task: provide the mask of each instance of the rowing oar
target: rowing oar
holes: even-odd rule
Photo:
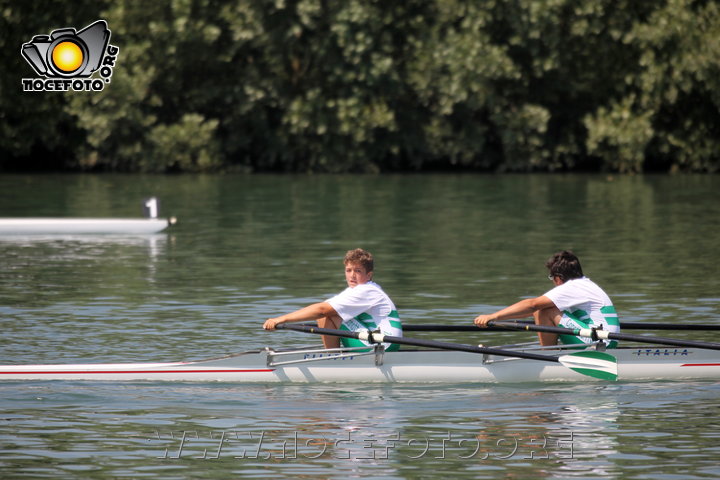
[[[698,324],[671,324],[655,323],[633,322],[620,322],[621,329],[632,330],[668,330],[691,331],[720,331],[720,325]],[[454,325],[432,324],[423,325],[419,324],[407,324],[403,323],[403,331],[426,331],[449,332],[478,332],[478,327],[474,325]],[[513,331],[518,329],[516,328],[493,327],[491,331]],[[521,325],[532,324],[532,320],[526,321],[522,321],[514,322]]]
[[[559,356],[542,355],[525,352],[519,352],[494,348],[428,340],[386,335],[378,332],[362,331],[356,332],[316,327],[311,325],[282,323],[275,326],[276,328],[316,334],[336,336],[361,340],[371,344],[389,343],[432,348],[447,350],[527,359],[558,363],[579,373],[596,378],[607,380],[617,380],[617,361],[615,357],[607,353],[595,351],[585,351]]]
[[[487,326],[504,328],[516,330],[521,330],[577,336],[594,340],[615,340],[676,346],[716,350],[720,350],[720,344],[715,343],[687,340],[680,340],[668,338],[618,333],[611,332],[595,328],[581,329],[572,329],[568,328],[537,325],[517,322],[501,321],[490,321]]]

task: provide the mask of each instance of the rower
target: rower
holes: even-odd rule
[[[279,323],[316,320],[321,328],[337,329],[349,331],[378,331],[382,334],[397,337],[402,337],[402,327],[396,307],[390,298],[373,279],[374,259],[371,253],[359,248],[347,252],[344,258],[345,277],[348,287],[342,292],[323,302],[313,304],[291,313],[266,320],[262,328],[273,331]],[[339,348],[341,343],[345,347],[355,347],[370,346],[369,342],[361,340],[327,335],[322,336],[324,348]],[[388,343],[384,345],[388,351],[397,350],[400,346]]]
[[[549,273],[548,277],[555,287],[539,297],[523,300],[489,315],[480,315],[473,320],[476,326],[483,328],[490,322],[501,320],[516,319],[532,316],[536,325],[555,327],[559,326],[571,329],[601,329],[615,333],[620,332],[619,320],[614,306],[608,295],[596,284],[584,276],[578,257],[570,251],[566,250],[555,254],[545,263]],[[598,338],[591,338],[544,332],[538,332],[540,345],[556,345],[559,339],[563,344],[591,344],[597,342]],[[617,341],[609,341],[606,348],[615,348]]]

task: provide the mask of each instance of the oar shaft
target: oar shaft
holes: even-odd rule
[[[652,337],[632,334],[612,333],[607,334],[609,339],[647,343],[653,343],[672,346],[696,348],[715,350],[720,350],[720,344],[716,343],[690,340],[680,340],[662,337]]]
[[[563,335],[571,335],[597,339],[605,339],[675,346],[716,350],[720,350],[720,344],[707,342],[687,340],[681,340],[659,337],[617,333],[594,329],[572,329],[561,327],[546,326],[514,322],[497,321],[495,322],[489,322],[489,326],[494,326],[519,330],[552,333]]]
[[[674,330],[681,331],[685,330],[700,331],[720,331],[720,325],[698,324],[669,324],[655,323],[633,322],[620,322],[621,329],[650,330]]]
[[[359,339],[373,343],[392,343],[402,345],[416,346],[473,353],[512,357],[552,362],[558,362],[557,358],[553,356],[505,350],[488,347],[481,347],[477,346],[453,343],[393,336],[378,334],[370,334],[370,332],[353,332],[341,330],[321,328],[309,325],[283,323],[276,326],[279,329],[285,329],[309,333]]]
[[[696,324],[670,324],[654,323],[632,322],[621,322],[620,327],[624,330],[657,330],[694,331],[720,331],[720,325]],[[473,325],[454,325],[432,324],[423,325],[417,324],[403,324],[403,330],[408,332],[415,331],[459,332],[475,332],[482,331]],[[490,331],[512,331],[517,329],[506,328],[502,327],[493,327]],[[532,324],[532,320],[528,321],[519,321],[518,324]]]
[[[501,356],[508,356],[527,359],[557,362],[557,358],[544,355],[535,354],[524,352],[517,352],[487,347],[482,347],[455,343],[425,340],[419,339],[412,339],[405,337],[386,336],[380,341],[390,343],[403,344],[407,345],[460,351]]]
[[[431,324],[427,325],[409,324],[403,324],[403,331],[406,332],[473,332],[478,333],[484,331],[473,325],[443,325]],[[515,329],[502,328],[498,327],[490,329],[493,331],[512,331]]]

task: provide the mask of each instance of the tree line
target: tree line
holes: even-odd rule
[[[138,0],[0,1],[0,55],[6,68],[0,71],[0,170],[118,171],[123,172],[307,172],[486,171],[496,172],[585,171],[641,172],[654,171],[718,172],[720,161],[720,6],[712,0],[407,0],[399,3],[376,0],[166,0],[148,3]],[[22,44],[60,27],[82,28],[100,19],[106,20],[111,33],[110,43],[119,49],[111,80],[101,91],[22,91],[22,79],[39,77],[19,53]]]

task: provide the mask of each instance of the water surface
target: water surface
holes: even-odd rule
[[[262,320],[328,297],[343,288],[342,255],[350,248],[363,247],[376,254],[376,279],[396,302],[404,322],[469,324],[474,316],[550,289],[543,261],[556,250],[570,247],[580,256],[586,273],[610,293],[624,321],[720,324],[720,278],[717,273],[720,226],[720,178],[708,176],[669,177],[420,175],[416,176],[0,176],[0,216],[138,217],[144,197],[158,195],[162,214],[177,216],[180,222],[165,234],[137,237],[0,237],[0,325],[3,329],[0,363],[44,363],[172,360],[209,357],[268,345],[291,346],[317,341],[295,332],[262,332]],[[175,478],[244,476],[422,478],[450,475],[458,478],[539,477],[560,478],[710,478],[718,476],[718,386],[715,382],[678,383],[543,385],[247,385],[203,383],[7,382],[0,384],[0,465],[4,477]],[[494,345],[534,339],[519,333],[455,333],[432,338]],[[720,341],[716,333],[676,332],[673,336]]]

